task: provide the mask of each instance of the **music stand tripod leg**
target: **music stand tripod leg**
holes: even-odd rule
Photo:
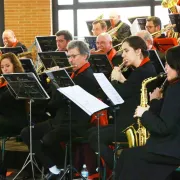
[[[13,179],[14,180],[19,176],[19,175],[25,168],[30,162],[31,164],[32,171],[32,175],[33,177],[31,178],[35,179],[34,170],[34,164],[41,174],[42,174],[42,172],[38,166],[38,165],[35,159],[34,155],[35,155],[32,150],[32,129],[34,126],[32,124],[31,107],[33,100],[34,99],[30,99],[29,105],[30,109],[30,114],[29,112],[30,119],[29,117],[29,122],[30,126],[29,124],[30,136],[30,142],[29,153],[21,169],[18,173]]]

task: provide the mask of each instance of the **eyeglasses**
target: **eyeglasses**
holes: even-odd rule
[[[70,59],[71,58],[75,59],[76,57],[77,56],[81,54],[77,54],[75,55],[67,55],[67,58]]]
[[[154,27],[157,27],[155,26],[145,26],[146,29],[150,29]]]

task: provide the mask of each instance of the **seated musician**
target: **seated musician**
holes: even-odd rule
[[[180,90],[180,63],[179,59],[180,55],[180,46],[176,46],[168,50],[166,54],[166,58],[167,62],[165,67],[167,74],[167,80],[170,82],[167,88],[164,96],[162,96],[161,89],[157,88],[150,94],[150,102],[148,107],[140,107],[139,105],[135,111],[134,117],[136,118],[139,117],[142,124],[149,132],[150,136],[147,141],[146,145],[128,149],[124,149],[119,158],[116,170],[116,180],[150,180],[154,179],[159,180],[168,180],[172,179],[171,174],[180,164],[180,140],[180,112],[180,98],[179,94]]]
[[[107,54],[108,59],[112,65],[117,65],[115,64],[114,64],[114,60],[116,56],[116,51],[113,47],[112,43],[112,39],[110,35],[107,33],[103,33],[99,35],[98,35],[96,39],[97,53],[98,55],[98,53],[102,53]],[[122,61],[122,60],[120,58],[119,63],[120,65]],[[92,53],[93,55],[93,52]]]
[[[64,154],[60,145],[60,142],[65,142],[69,141],[69,121],[70,121],[68,112],[69,112],[67,99],[54,87],[52,85],[53,91],[51,100],[49,103],[49,107],[55,109],[56,111],[55,117],[50,119],[46,121],[35,125],[32,131],[32,139],[33,151],[41,162],[44,167],[49,168],[49,172],[46,177],[47,180],[53,179],[60,175],[60,169],[58,169],[56,165],[59,165],[64,159],[59,159],[60,154]],[[74,41],[69,42],[67,47],[68,53],[67,52],[68,59],[70,64],[74,66],[73,69],[74,72],[71,77],[75,83],[75,84],[80,86],[85,90],[91,94],[96,95],[98,84],[93,74],[93,72],[88,61],[89,55],[89,49],[87,44],[82,41]],[[85,135],[90,125],[89,122],[90,116],[85,113],[81,108],[72,102],[71,103],[71,111],[72,133],[72,137],[81,137]],[[21,136],[24,142],[29,146],[29,128],[25,128],[21,133]]]
[[[160,18],[153,16],[151,16],[147,18],[146,21],[146,25],[145,27],[147,31],[151,34],[156,34],[152,36],[154,37],[152,38],[165,38],[165,35],[163,34],[161,34],[160,30],[161,30],[161,26],[162,26]],[[160,33],[156,33],[156,32],[160,32]]]
[[[16,37],[14,32],[11,30],[5,30],[2,35],[2,39],[4,44],[4,47],[18,47],[18,46],[22,47],[23,51],[27,51],[27,50],[26,46],[22,44],[22,43],[18,41]]]
[[[67,45],[73,38],[72,39],[72,34],[67,30],[61,30],[55,33],[56,37],[57,50],[55,51],[67,51]]]
[[[9,91],[7,85],[7,83],[3,77],[1,77],[0,80],[0,137],[4,136],[8,136],[19,135],[22,128],[26,126],[27,124],[26,102],[25,100],[16,100],[13,96]],[[5,53],[7,54],[3,54],[0,58],[0,74],[19,73],[23,72],[24,71],[22,66],[16,55],[12,53]],[[6,170],[2,168],[3,162],[0,162],[0,179],[5,179],[6,174]]]
[[[95,20],[92,24],[92,30],[93,36],[97,36],[101,34],[102,33],[106,32],[107,30],[107,25],[105,21],[103,20]]]
[[[113,156],[114,158],[113,150],[108,147],[114,140],[115,135],[114,134],[114,128],[116,127],[117,131],[116,135],[117,141],[122,141],[126,140],[125,134],[121,132],[128,126],[134,122],[133,116],[135,109],[140,102],[140,98],[141,86],[143,80],[149,77],[156,75],[155,69],[148,58],[148,54],[147,47],[143,39],[137,36],[130,36],[123,41],[122,48],[123,54],[122,52],[123,61],[125,61],[127,66],[133,66],[134,69],[127,79],[123,75],[119,67],[115,67],[112,73],[111,80],[112,78],[112,84],[119,94],[121,95],[125,102],[121,105],[119,110],[117,112],[117,121],[116,125],[112,124],[105,127],[100,127],[100,154],[107,164],[109,168],[113,169]],[[97,128],[91,128],[89,131],[89,141],[90,145],[95,152],[98,152],[98,143]]]
[[[118,29],[113,36],[114,37],[113,40],[113,46],[114,46],[120,43],[127,37],[131,35],[130,28],[131,27],[127,24],[121,21],[121,18],[117,11],[114,10],[110,12],[109,17],[112,28],[114,28],[118,26],[120,27]]]

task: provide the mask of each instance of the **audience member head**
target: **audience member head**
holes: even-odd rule
[[[112,48],[112,37],[107,33],[103,33],[99,35],[98,35],[96,39],[96,45],[98,50],[100,50],[105,53],[109,52]]]
[[[180,78],[180,46],[176,46],[174,47],[173,47],[167,50],[166,55],[166,63],[165,68],[167,73],[167,77],[168,81],[172,81],[178,78]]]
[[[140,31],[135,35],[141,37],[145,42],[147,46],[147,49],[150,50],[152,49],[153,45],[153,38],[151,34],[146,30],[142,30]]]
[[[109,16],[110,22],[112,27],[116,27],[115,26],[120,20],[120,16],[116,10],[114,10],[110,12]]]
[[[72,35],[69,31],[65,30],[61,30],[59,31],[55,34],[56,36],[56,42],[58,50],[59,51],[66,51],[67,49],[67,45],[72,39]]]
[[[123,40],[122,46],[123,54],[122,52],[123,61],[126,61],[126,66],[130,66],[139,67],[140,64],[144,58],[148,57],[148,53],[146,44],[144,40],[141,37],[137,36],[130,36]]]
[[[160,18],[153,16],[151,16],[147,18],[146,21],[146,26],[145,27],[148,32],[152,34],[153,33],[161,30],[161,22]]]
[[[16,37],[13,31],[11,30],[5,30],[2,35],[2,39],[5,47],[12,47],[14,43],[18,42],[17,41]]]
[[[74,41],[70,41],[67,46],[67,51],[68,49],[67,55],[69,62],[73,66],[73,71],[75,71],[79,69],[85,64],[87,63],[89,56],[89,52],[90,54],[88,44],[82,41],[76,40],[72,40]]]
[[[24,70],[18,58],[15,54],[11,53],[5,53],[7,54],[3,54],[0,58],[0,66],[1,64],[0,72],[1,74],[8,73],[17,73],[24,72]]]
[[[93,22],[92,25],[92,31],[94,36],[98,36],[98,35],[107,31],[107,25],[105,21],[103,20],[97,20]]]

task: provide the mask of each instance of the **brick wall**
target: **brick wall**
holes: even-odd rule
[[[10,29],[14,31],[16,36],[19,41],[26,45],[27,48],[29,48],[33,42],[36,35],[37,36],[50,35],[51,33],[51,0],[4,0],[5,20],[5,29]]]

